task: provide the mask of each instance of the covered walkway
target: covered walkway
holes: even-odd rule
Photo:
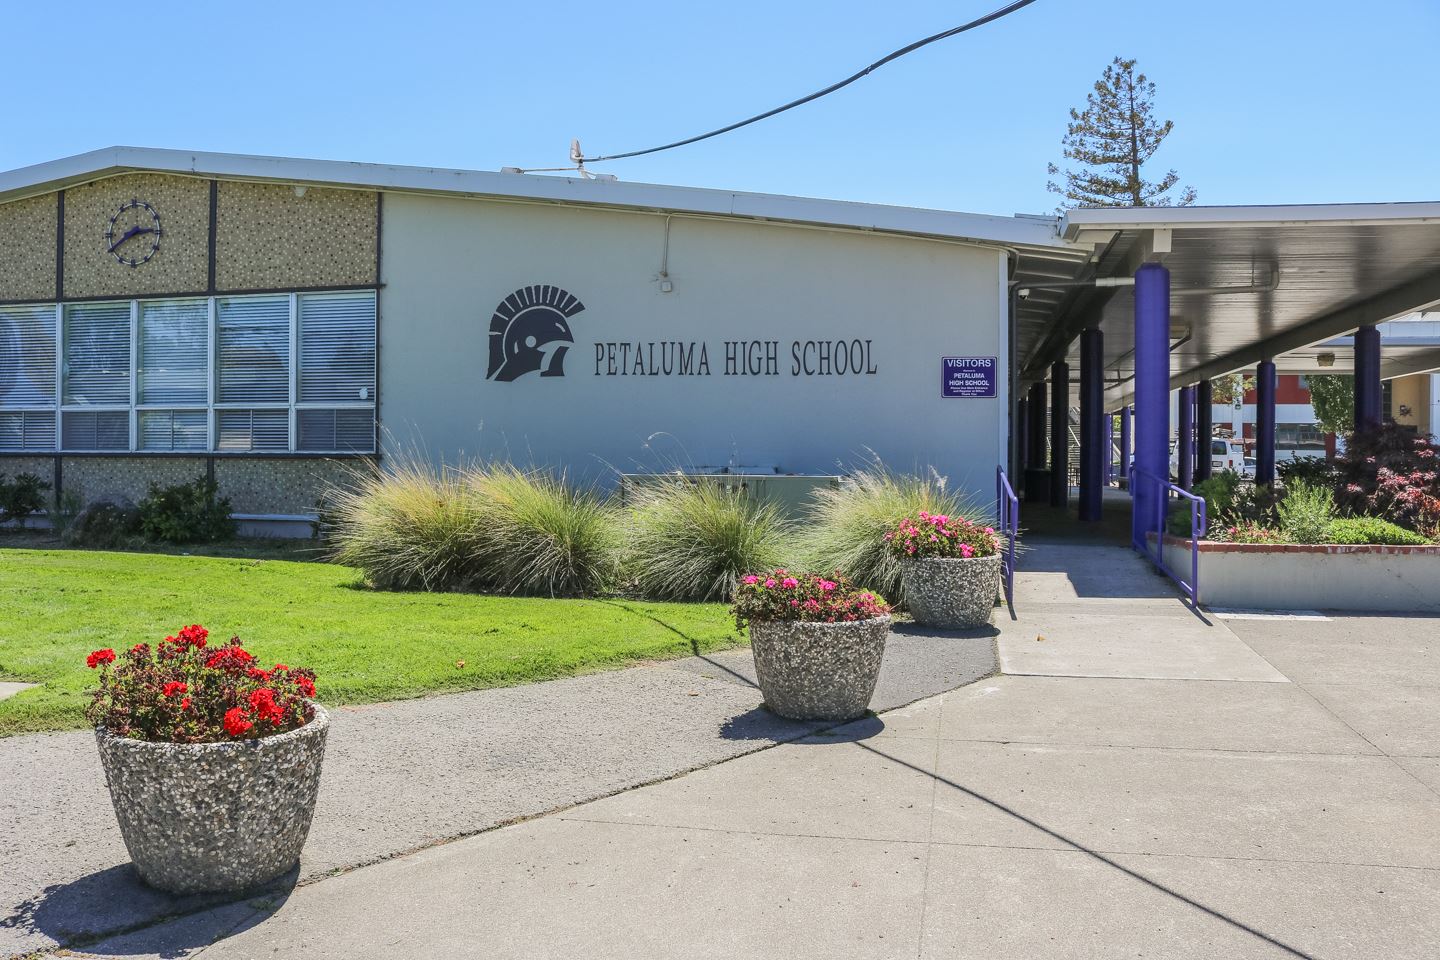
[[[968,958],[1215,957],[1421,960],[1440,942],[1440,758],[1440,631],[1424,619],[1202,620],[1127,548],[1038,544],[1017,579],[1024,620],[1002,624],[998,641],[1005,673],[874,718],[561,812],[302,886],[283,896],[206,911],[89,947],[103,956],[245,958],[262,955],[346,958],[523,956],[529,958]]]

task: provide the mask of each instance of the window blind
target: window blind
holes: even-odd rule
[[[130,319],[131,307],[129,302],[80,304],[65,307],[64,315],[64,378],[63,403],[67,405],[128,405],[130,401]]]
[[[229,452],[278,452],[289,450],[289,411],[281,409],[264,409],[260,410],[225,410],[217,412],[217,450]]]
[[[138,413],[139,449],[147,451],[203,451],[208,449],[207,413],[203,410],[146,410]]]
[[[54,411],[17,411],[5,410],[0,412],[0,451],[15,452],[49,452],[55,450],[56,424]]]
[[[39,406],[53,406],[56,398],[56,374],[55,309],[52,305],[0,307],[0,403],[10,407]]]
[[[217,301],[218,375],[218,393],[216,400],[220,403],[288,403],[290,399],[289,369],[290,357],[290,297],[268,297],[221,298]]]
[[[65,411],[61,414],[62,448],[68,451],[123,451],[129,449],[129,412],[124,410],[105,411]]]
[[[298,450],[313,452],[371,452],[374,448],[374,410],[369,408],[353,409],[302,409],[297,412]]]
[[[208,338],[209,306],[207,300],[142,302],[140,313],[138,391],[140,404],[204,404],[208,402]]]
[[[299,297],[299,336],[298,399],[302,402],[373,402],[375,387],[376,306],[374,292],[337,294],[306,294]]]

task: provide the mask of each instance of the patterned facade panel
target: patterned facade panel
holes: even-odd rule
[[[37,476],[46,483],[51,483],[54,475],[54,457],[40,457],[0,455],[0,475],[12,479],[19,475],[28,473]]]
[[[99,500],[126,500],[138,504],[146,495],[151,484],[166,486],[192,481],[206,474],[206,458],[88,457],[67,457],[62,459],[62,480],[65,492],[77,496],[83,505]]]
[[[367,459],[347,459],[343,460],[238,458],[216,458],[215,473],[220,495],[231,498],[233,511],[238,514],[309,516],[317,514],[327,492],[336,486],[348,485],[365,471],[373,470],[373,462]]]
[[[221,180],[218,190],[216,250],[216,283],[219,290],[250,290],[375,284],[376,280],[377,226],[377,193],[309,187],[300,196],[292,186]]]
[[[144,173],[114,176],[65,191],[64,292],[67,299],[90,297],[135,296],[204,291],[208,282],[209,218],[209,182],[203,179]],[[135,199],[149,205],[160,222],[159,247],[149,260],[133,267],[119,261],[111,250],[106,230],[121,208]],[[135,260],[147,252],[155,237],[147,231],[117,245],[115,252]],[[133,208],[122,215],[114,240],[119,240],[130,226],[152,227],[148,210]]]
[[[56,241],[58,210],[57,193],[43,195],[0,204],[0,300],[36,300],[52,298],[55,293],[56,271]]]

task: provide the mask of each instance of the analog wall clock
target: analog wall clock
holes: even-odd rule
[[[160,216],[153,206],[139,199],[133,199],[122,204],[116,213],[110,217],[104,236],[108,252],[121,264],[135,268],[149,261],[159,250],[162,233]]]

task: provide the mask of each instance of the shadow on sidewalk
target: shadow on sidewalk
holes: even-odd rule
[[[124,956],[141,954],[176,958],[261,922],[287,900],[298,879],[298,867],[270,883],[242,894],[202,894],[183,896],[167,894],[145,884],[130,863],[102,869],[71,882],[49,886],[39,894],[15,905],[10,915],[0,918],[0,927],[42,936],[63,948],[90,954]],[[175,924],[158,922],[191,914],[195,915]]]
[[[1276,948],[1288,956],[1302,960],[1319,960],[1314,956],[1288,944],[1261,930],[1192,898],[1123,864],[1099,851],[1091,849],[1001,802],[953,780],[899,758],[867,744],[859,743],[859,747],[896,764],[934,779],[938,783],[976,800],[1064,844],[1067,848],[1090,857],[1152,889]]]

